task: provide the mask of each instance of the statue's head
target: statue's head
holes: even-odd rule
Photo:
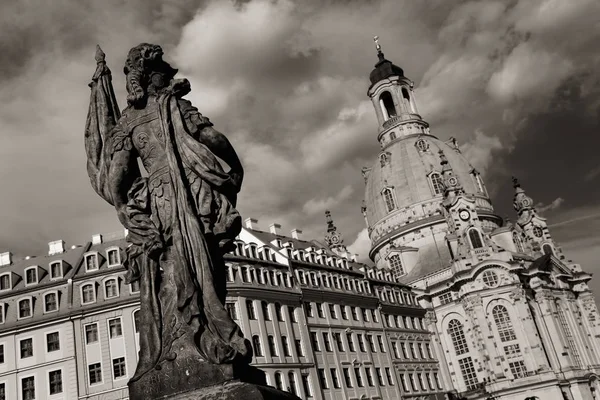
[[[127,99],[129,105],[136,106],[143,106],[146,101],[148,93],[157,92],[166,87],[168,87],[178,70],[173,68],[166,62],[162,59],[163,51],[160,46],[146,43],[142,43],[129,51],[124,68],[124,72],[126,76],[126,86],[128,94]]]

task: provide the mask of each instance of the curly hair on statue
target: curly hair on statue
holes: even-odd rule
[[[146,100],[148,87],[151,83],[158,87],[162,87],[169,83],[174,77],[178,70],[173,68],[166,62],[162,59],[163,53],[161,46],[147,43],[142,43],[129,51],[124,68],[124,72],[126,76],[126,88],[128,93],[127,100],[128,104],[132,106],[143,106]]]

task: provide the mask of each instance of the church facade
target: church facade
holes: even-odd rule
[[[482,177],[463,155],[455,139],[441,140],[432,134],[429,125],[419,114],[412,81],[404,76],[403,70],[386,59],[377,43],[379,60],[371,74],[368,95],[372,100],[378,121],[377,139],[382,147],[372,167],[362,169],[365,180],[365,201],[363,209],[371,242],[370,256],[378,270],[391,271],[396,279],[416,289],[418,300],[425,310],[428,329],[434,334],[434,348],[439,357],[444,382],[457,398],[519,400],[530,399],[589,400],[598,398],[600,365],[600,320],[593,296],[587,284],[591,277],[579,265],[567,260],[552,236],[545,219],[536,212],[533,201],[514,178],[514,207],[518,215],[515,224],[505,221],[495,213]],[[417,387],[411,382],[409,390]]]

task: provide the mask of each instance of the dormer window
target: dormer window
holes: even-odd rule
[[[25,281],[26,285],[32,285],[37,283],[38,282],[37,265],[33,267],[27,268],[25,271]]]
[[[415,144],[415,145],[419,151],[424,152],[428,150],[429,148],[429,144],[423,139],[419,139]]]
[[[250,253],[250,257],[255,259],[258,258],[257,251],[257,245],[255,244],[250,244],[249,247]]]
[[[117,248],[115,249],[109,249],[107,252],[108,265],[109,267],[116,266],[121,264],[119,249]]]
[[[85,262],[86,270],[87,272],[92,271],[98,270],[98,257],[97,253],[93,253],[91,254],[87,254],[85,257]]]
[[[473,228],[468,231],[468,235],[471,243],[471,248],[476,249],[483,248],[483,242],[480,234],[478,230],[474,228]]]
[[[92,303],[96,301],[96,296],[94,284],[89,283],[82,286],[81,291],[82,304],[87,304]]]
[[[390,157],[390,153],[384,152],[386,153],[381,153],[379,157],[381,166],[383,167],[387,164],[389,163]]]
[[[58,296],[56,292],[51,292],[53,293],[49,293],[44,296],[44,312],[46,313],[51,312],[58,311]]]
[[[108,299],[118,297],[119,293],[118,292],[118,285],[117,280],[116,278],[112,278],[108,280],[107,280],[104,285],[105,291],[105,298]]]
[[[26,298],[28,299],[23,299],[19,301],[18,305],[19,309],[19,319],[28,318],[32,317],[32,299],[30,298]]]
[[[436,172],[434,172],[429,175],[431,187],[433,191],[434,195],[439,196],[437,195],[442,195],[444,192],[444,186],[441,175]]]
[[[11,278],[10,273],[6,273],[0,276],[0,291],[10,290],[11,288]]]
[[[55,261],[50,264],[50,275],[51,279],[57,279],[62,278],[63,274],[63,268],[62,261]]]
[[[392,212],[396,207],[393,193],[392,188],[388,187],[383,189],[382,193],[385,203],[387,211],[388,212]]]

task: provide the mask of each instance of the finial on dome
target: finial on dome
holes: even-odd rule
[[[373,39],[376,45],[377,54],[380,61],[384,60],[384,54],[383,54],[381,46],[379,42],[379,36],[375,35]]]
[[[327,224],[328,225],[326,234],[325,235],[325,243],[332,248],[345,248],[343,244],[343,239],[341,233],[338,232],[336,227],[331,216],[331,212],[328,210],[326,210],[325,213]]]

